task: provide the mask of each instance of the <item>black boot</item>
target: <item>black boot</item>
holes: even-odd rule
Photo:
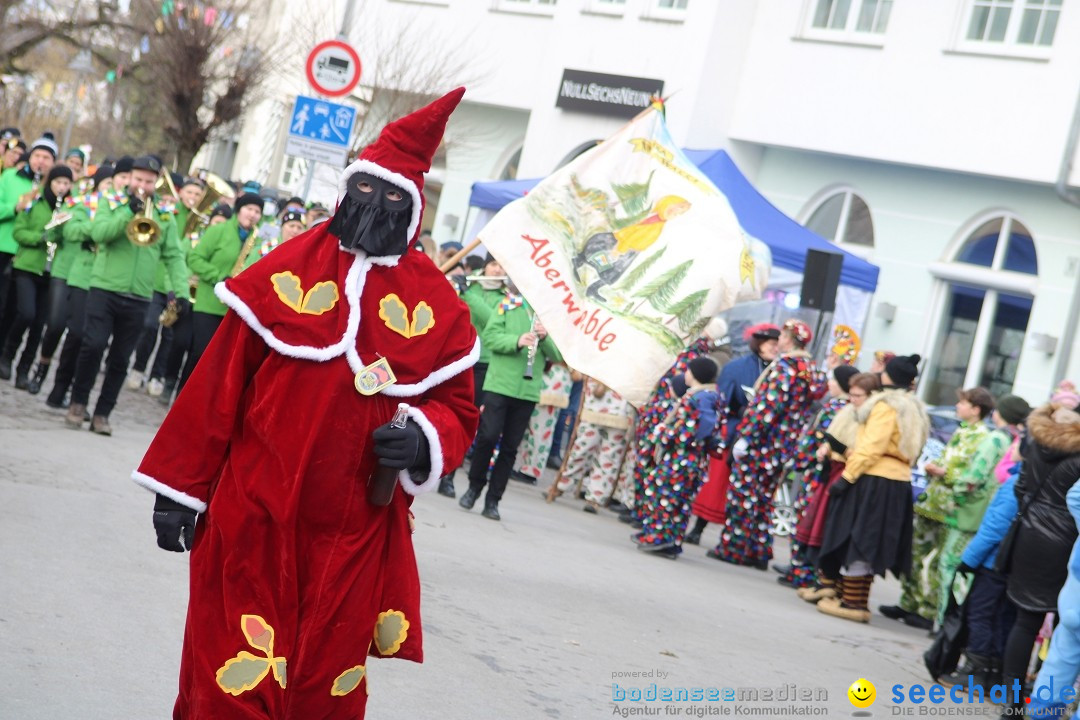
[[[21,370],[17,370],[15,380],[15,389],[27,390],[29,386],[29,377],[28,372]]]
[[[61,392],[61,387],[54,385],[54,388],[47,397],[45,402],[48,407],[55,409],[66,409],[68,406],[68,402],[66,402],[66,392]]]
[[[51,364],[39,362],[35,368],[30,378],[27,390],[30,394],[35,395],[39,393],[47,375]]]
[[[498,521],[501,519],[498,509],[498,501],[494,501],[490,499],[485,500],[484,508],[481,515],[486,518]]]
[[[10,380],[12,375],[12,359],[4,358],[0,358],[0,380]]]
[[[165,379],[162,392],[157,399],[159,403],[167,407],[171,404],[175,388],[177,383],[176,380],[171,380]]]
[[[454,484],[454,474],[450,473],[441,477],[438,488],[438,494],[451,498],[455,498],[456,494]]]
[[[467,510],[471,510],[474,506],[479,496],[479,491],[470,486],[459,500],[459,505]]]
[[[709,522],[699,517],[696,520],[694,526],[684,539],[683,544],[699,545],[702,534],[708,523]]]
[[[969,652],[966,656],[966,661],[962,666],[953,672],[939,678],[940,684],[948,686],[968,683],[968,676],[972,676],[972,685],[982,685],[985,689],[995,683],[995,668],[999,663],[998,659]]]

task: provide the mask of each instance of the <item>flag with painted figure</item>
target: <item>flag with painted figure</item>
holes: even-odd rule
[[[681,350],[696,338],[710,318],[739,301],[757,298],[767,282],[768,254],[761,243],[746,238],[726,197],[673,143],[666,128],[662,104],[656,103],[605,141],[549,176],[523,197],[504,207],[480,233],[480,238],[531,305],[570,366],[603,382],[636,406],[644,402]]]

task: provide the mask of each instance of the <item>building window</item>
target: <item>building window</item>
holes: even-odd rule
[[[689,0],[646,0],[645,7],[641,16],[643,19],[679,22],[685,22]]]
[[[868,205],[861,197],[851,190],[844,189],[831,194],[816,206],[805,223],[807,228],[832,242],[843,245],[857,246],[870,249],[874,247],[874,236],[873,223]]]
[[[980,224],[966,239],[948,266],[944,311],[931,359],[924,395],[928,403],[934,405],[950,405],[954,403],[956,390],[979,385],[986,387],[996,396],[1011,393],[1034,299],[1032,292],[1019,288],[1013,278],[1038,275],[1035,246],[1029,231],[1019,220],[1008,215],[1000,215]]]
[[[810,26],[812,30],[840,33],[858,33],[885,34],[893,0],[815,0],[816,4],[810,20]]]
[[[518,12],[530,14],[547,15],[553,15],[556,3],[556,0],[494,0],[493,10],[508,12]]]
[[[688,0],[657,0],[657,6],[659,9],[674,10],[684,10],[687,8]]]
[[[1004,45],[1013,45],[1048,48],[1052,45],[1061,10],[1062,0],[972,0],[971,9],[964,40],[970,43],[1000,43]]]
[[[587,0],[581,12],[606,15],[621,16],[625,13],[626,0]]]

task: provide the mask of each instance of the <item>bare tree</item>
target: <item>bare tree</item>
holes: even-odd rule
[[[95,34],[105,32],[110,35],[130,28],[121,16],[116,0],[0,0],[0,28],[0,73],[24,74],[34,69],[22,62],[26,56],[43,44],[51,40],[62,42],[74,48],[90,48],[104,62],[114,62],[113,54],[101,48],[108,48],[110,43],[95,44],[91,41]]]
[[[140,98],[136,105],[142,115],[139,125],[149,129],[159,127],[177,161],[177,167],[186,172],[195,156],[215,130],[239,119],[247,106],[257,100],[264,81],[275,71],[277,50],[266,42],[258,15],[266,12],[266,0],[223,0],[212,7],[192,3],[172,13],[162,13],[160,0],[132,0],[132,17],[136,25],[148,28],[146,50],[129,74],[138,89]],[[144,142],[153,143],[152,137],[145,137]]]

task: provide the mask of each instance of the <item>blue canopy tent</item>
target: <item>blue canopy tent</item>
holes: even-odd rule
[[[877,286],[879,267],[846,251],[799,224],[774,206],[749,182],[725,150],[684,150],[687,157],[700,168],[725,195],[745,232],[765,243],[772,253],[774,279],[769,285],[796,292],[805,265],[806,250],[814,249],[843,254],[843,261],[835,320],[860,329],[864,323],[871,297]],[[512,201],[524,197],[541,179],[517,180],[473,183],[470,205],[493,213]],[[487,217],[481,219],[477,226],[486,223]]]

